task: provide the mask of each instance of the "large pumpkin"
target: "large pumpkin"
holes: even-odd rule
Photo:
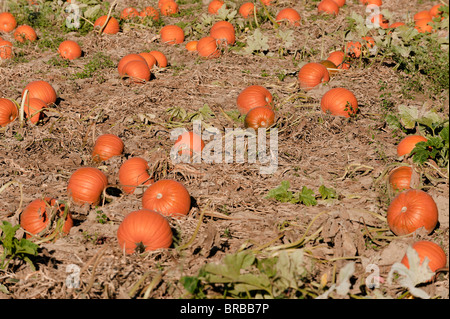
[[[117,233],[117,237],[120,249],[127,254],[131,254],[135,252],[141,253],[145,251],[150,251],[163,248],[169,248],[172,243],[172,231],[167,219],[157,212],[146,209],[139,209],[141,210],[134,211],[125,216],[125,217],[119,226]]]
[[[5,126],[13,121],[17,118],[18,114],[18,109],[16,105],[10,100],[5,98],[0,98],[0,127],[1,127]]]
[[[422,142],[426,142],[427,138],[424,137],[419,135],[411,135],[407,136],[401,140],[397,147],[397,154],[400,158],[400,156],[409,155],[411,152],[415,147],[417,143]]]
[[[391,171],[389,175],[389,183],[391,186],[393,190],[398,191],[406,190],[411,188],[412,170],[413,169],[409,166],[401,166]]]
[[[301,88],[307,91],[310,90],[320,84],[329,81],[330,77],[328,71],[326,67],[319,63],[311,62],[304,65],[300,70],[298,74],[298,80]]]
[[[438,222],[438,209],[436,204],[432,197],[427,193],[421,190],[410,189],[400,193],[393,199],[388,208],[387,213],[387,222],[392,232],[397,235],[406,235],[412,233],[423,226],[427,233],[431,233],[435,228]]]
[[[69,195],[75,203],[80,204],[88,204],[95,205],[99,203],[102,194],[108,184],[107,176],[103,172],[96,168],[92,167],[83,167],[78,169],[73,173],[69,179],[67,189]]]
[[[237,107],[241,115],[244,115],[248,113],[248,111],[256,107],[263,106],[267,107],[272,108],[273,97],[269,90],[262,86],[258,85],[251,85],[246,88],[238,95],[237,100]]]
[[[147,188],[142,197],[142,204],[144,208],[156,211],[165,216],[180,217],[185,216],[190,212],[191,201],[190,194],[183,184],[177,181],[169,179],[164,179],[156,182]]]
[[[47,105],[55,103],[57,99],[57,95],[56,92],[50,83],[49,83],[45,81],[39,80],[37,81],[33,81],[27,84],[24,89],[22,93],[22,97],[24,96],[25,90],[28,90],[27,98],[36,98],[41,100],[45,102]]]
[[[124,148],[124,144],[120,137],[114,134],[103,134],[98,137],[93,147],[91,155],[94,161],[97,162],[105,161],[114,156],[122,155]]]
[[[413,244],[412,247],[418,254],[420,260],[420,264],[422,264],[426,257],[429,261],[428,265],[431,271],[434,272],[437,270],[446,266],[447,260],[446,255],[443,249],[437,244],[433,242],[424,240],[423,241],[419,241]],[[400,262],[409,268],[409,261],[406,253]]]
[[[119,180],[122,188],[124,192],[130,194],[134,193],[137,187],[143,185],[147,185],[152,184],[153,180],[149,174],[149,166],[148,162],[144,159],[140,157],[133,157],[126,160],[121,166],[119,170]]]
[[[321,108],[324,113],[329,112],[333,115],[338,116],[349,117],[355,115],[358,109],[358,103],[356,98],[352,92],[347,89],[343,88],[333,88],[326,92],[323,96],[321,100]]]

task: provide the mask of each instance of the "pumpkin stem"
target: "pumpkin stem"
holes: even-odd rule
[[[160,193],[158,193],[156,196],[157,199],[160,199],[164,196]]]
[[[405,213],[407,211],[407,207],[405,206],[403,206],[401,210],[401,213]]]
[[[145,252],[145,250],[146,246],[141,242],[137,243],[136,242],[135,252],[140,253],[138,254]]]

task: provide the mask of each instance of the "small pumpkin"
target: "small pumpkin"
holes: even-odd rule
[[[18,115],[18,111],[17,107],[11,100],[4,98],[0,98],[0,127],[3,127],[14,121],[17,117]]]
[[[132,82],[137,83],[141,83],[141,84],[149,81],[151,77],[151,72],[146,62],[147,61],[145,61],[134,60],[129,62],[125,65],[123,69],[124,75],[129,77]]]
[[[327,59],[328,60],[332,62],[336,65],[338,69],[342,69],[344,70],[349,68],[350,66],[349,64],[344,62],[345,58],[346,57],[344,52],[342,51],[335,51],[331,53],[330,53]]]
[[[273,97],[269,90],[262,86],[258,85],[251,85],[240,92],[237,98],[237,108],[241,115],[245,115],[252,109],[260,106],[264,106],[270,108],[272,108]]]
[[[167,25],[162,28],[161,27],[160,34],[162,43],[171,44],[171,45],[175,44],[179,44],[183,42],[184,40],[184,32],[182,28],[176,25]]]
[[[44,230],[48,225],[53,214],[58,214],[60,218],[64,215],[65,205],[50,197],[46,197],[43,199],[36,199],[27,205],[20,215],[20,225],[26,232],[26,238],[31,238],[30,234],[35,235]],[[63,234],[68,234],[73,225],[73,220],[70,212],[68,211],[62,229]]]
[[[346,117],[348,118],[356,114],[358,110],[358,103],[356,98],[352,92],[347,89],[343,88],[333,88],[326,92],[323,96],[321,100],[321,107],[322,111],[326,113],[329,112],[333,115]]]
[[[411,135],[407,136],[401,140],[397,147],[397,153],[398,157],[410,154],[411,152],[415,147],[417,143],[422,142],[426,142],[427,138],[424,137],[419,135]]]
[[[177,3],[174,1],[164,1],[160,7],[160,11],[162,15],[166,16],[170,16],[178,13],[179,12],[179,8]]]
[[[133,194],[138,186],[146,185],[150,185],[154,181],[149,174],[149,166],[148,162],[144,159],[140,157],[133,157],[128,159],[123,163],[119,169],[119,181],[124,192],[128,194]]]
[[[234,28],[232,29],[226,26],[215,28],[210,30],[210,36],[217,40],[220,44],[229,45],[233,45],[235,42],[235,35]]]
[[[19,42],[23,43],[27,41],[33,42],[37,40],[37,35],[34,29],[31,27],[27,25],[22,25],[18,27],[17,27],[15,31],[14,32],[14,38]]]
[[[168,63],[168,60],[164,53],[160,52],[162,51],[155,50],[151,50],[153,51],[148,52],[154,56],[157,62],[157,66],[161,68],[167,67]]]
[[[67,40],[62,42],[59,46],[58,51],[61,56],[63,59],[72,60],[81,57],[82,52],[81,48],[77,42],[71,40]]]
[[[322,0],[318,5],[318,12],[337,16],[339,12],[339,7],[335,1],[331,0]]]
[[[27,84],[24,89],[22,93],[22,99],[26,90],[28,90],[27,99],[36,98],[44,101],[47,105],[56,103],[57,96],[56,92],[50,83],[42,80],[36,80],[38,81],[33,81]]]
[[[220,0],[213,0],[209,3],[208,8],[208,13],[213,14],[211,15],[215,15],[217,14],[219,9],[224,5],[224,1]]]
[[[149,69],[151,70],[153,67],[153,66],[157,64],[157,60],[156,59],[153,55],[148,52],[142,52],[138,54],[143,57],[145,60],[147,64]]]
[[[99,203],[102,192],[105,190],[108,184],[107,176],[101,171],[97,168],[93,167],[81,167],[76,170],[70,177],[68,182],[67,191],[69,196],[75,203],[80,204],[88,204],[95,205]]]
[[[185,46],[186,50],[192,52],[197,51],[197,47],[198,41],[196,40],[191,40],[193,41],[189,41]]]
[[[134,18],[139,16],[139,12],[136,8],[132,7],[127,7],[122,10],[120,17],[120,19],[124,19],[125,20]]]
[[[9,12],[4,12],[0,13],[0,31],[2,31],[8,33],[12,31],[16,28],[17,24],[17,22],[14,16],[14,15]]]
[[[101,134],[96,140],[93,147],[91,154],[92,157],[95,162],[105,161],[109,159],[114,156],[120,156],[123,152],[124,148],[124,144],[121,138],[114,134]]]
[[[44,116],[44,113],[41,111],[47,107],[47,106],[45,102],[39,99],[35,98],[30,98],[25,102],[24,107],[24,112],[29,121],[34,124],[38,123]]]
[[[154,211],[146,209],[142,209],[128,213],[118,227],[117,236],[119,246],[122,251],[127,254],[131,254],[135,252],[140,253],[147,251],[151,251],[163,248],[167,248],[171,247],[173,234],[169,223],[165,217]]]
[[[438,223],[438,209],[436,204],[432,197],[427,193],[421,190],[410,189],[400,193],[393,199],[388,208],[387,213],[387,222],[392,232],[396,235],[407,235],[412,233],[423,226],[428,234],[432,232]]]
[[[413,172],[411,167],[409,166],[400,166],[391,171],[389,175],[389,183],[394,191],[400,191],[407,190],[411,188],[412,174]]]
[[[199,55],[205,58],[218,58],[221,54],[221,52],[217,45],[217,40],[211,36],[207,36],[200,39],[197,44],[197,51]]]
[[[150,17],[155,21],[159,21],[159,15],[158,10],[151,6],[147,6],[139,13],[140,17],[144,18],[146,17]]]
[[[275,119],[275,115],[274,111],[270,108],[263,106],[259,106],[261,107],[256,107],[249,110],[245,117],[244,124],[246,128],[251,128],[255,129],[261,128],[265,128],[269,127],[274,124]]]
[[[191,200],[189,192],[183,184],[175,180],[169,179],[164,179],[156,182],[148,187],[145,191],[142,198],[142,207],[148,209],[153,210],[165,216],[178,217],[186,216],[189,212],[191,207]]]
[[[276,20],[279,24],[283,22],[284,21],[288,23],[289,25],[294,26],[300,26],[301,18],[300,14],[294,9],[292,8],[285,8],[281,10],[280,10],[276,16]]]
[[[442,4],[435,4],[429,11],[430,15],[434,18],[442,15],[442,10],[445,6]]]
[[[94,22],[94,28],[97,28],[98,30],[102,30],[102,33],[107,34],[117,34],[121,28],[117,19],[111,16],[110,16],[108,22],[107,19],[109,17],[105,15],[100,17]]]
[[[323,65],[315,62],[311,62],[304,65],[299,71],[298,76],[298,80],[301,88],[307,91],[312,89],[318,85],[322,83],[328,82],[330,78],[327,68]]]
[[[362,46],[360,42],[356,41],[350,41],[346,43],[344,49],[346,55],[353,58],[357,58],[360,57],[361,53],[361,48]]]
[[[12,56],[13,49],[12,51],[13,46],[11,42],[6,40],[1,40],[0,38],[0,60],[3,59],[10,59]]]
[[[428,258],[428,266],[432,272],[436,272],[437,270],[446,266],[447,262],[446,254],[442,248],[437,244],[433,242],[425,240],[417,241],[411,246],[418,254],[421,265],[424,262],[425,258]],[[410,266],[407,254],[405,254],[401,261],[402,265],[403,264],[409,269]]]
[[[122,58],[121,59],[118,64],[118,71],[120,76],[124,76],[125,75],[124,68],[127,63],[131,61],[135,61],[135,60],[147,62],[144,56],[140,54],[136,54],[132,53],[133,54],[128,54],[126,55]]]
[[[195,154],[200,154],[205,146],[205,144],[200,135],[190,131],[180,134],[174,144],[173,148],[177,151],[179,155],[187,155],[191,156]]]
[[[255,7],[253,3],[251,2],[244,2],[239,8],[238,12],[243,18],[247,18],[254,15],[255,9]]]
[[[415,21],[415,29],[420,33],[430,33],[433,31],[433,27],[429,24],[432,22],[432,19],[428,19],[424,18],[426,19],[422,19]]]

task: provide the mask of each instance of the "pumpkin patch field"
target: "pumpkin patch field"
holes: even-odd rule
[[[449,207],[449,1],[273,0],[57,0],[2,0],[0,8],[0,299],[448,299]]]

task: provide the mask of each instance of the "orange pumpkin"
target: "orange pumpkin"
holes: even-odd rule
[[[148,172],[150,168],[148,162],[144,159],[140,157],[133,157],[128,159],[123,163],[119,169],[119,180],[122,188],[125,193],[129,194],[133,194],[137,187],[144,185],[149,185],[154,182]]]
[[[184,32],[182,28],[176,25],[167,25],[162,28],[161,27],[160,34],[162,43],[171,44],[171,45],[175,44],[179,44],[183,42],[184,40]]]
[[[143,57],[145,60],[150,70],[151,69],[152,69],[154,65],[158,64],[156,59],[153,55],[148,52],[142,52],[138,54]]]
[[[356,41],[350,41],[345,44],[345,46],[344,50],[346,55],[353,58],[356,58],[360,57],[361,53],[361,48],[362,46],[360,42]]]
[[[157,66],[161,68],[166,67],[167,67],[168,63],[168,60],[164,53],[161,52],[157,50],[151,50],[153,51],[148,52],[154,56],[157,62]]]
[[[82,52],[81,48],[77,42],[69,40],[66,40],[61,43],[58,49],[59,54],[60,54],[63,59],[72,60],[81,57]]]
[[[24,107],[24,113],[31,123],[35,124],[41,120],[45,114],[41,111],[47,106],[45,102],[39,99],[35,98],[30,98],[25,102]]]
[[[57,99],[57,95],[56,92],[52,86],[48,82],[40,80],[36,81],[33,81],[27,84],[24,89],[22,93],[22,98],[26,90],[28,90],[27,99],[30,98],[36,98],[41,100],[45,102],[47,105],[55,103]]]
[[[147,61],[145,61],[134,60],[129,62],[125,65],[123,69],[124,75],[129,77],[132,82],[141,84],[149,81],[151,77],[151,72],[146,62]]]
[[[413,169],[409,166],[401,166],[391,171],[389,175],[389,183],[394,191],[401,191],[406,190],[411,188],[412,170]]]
[[[120,17],[120,19],[131,19],[139,16],[139,12],[136,8],[132,7],[127,7],[122,10]]]
[[[210,30],[210,33],[214,31],[216,28],[225,27],[230,28],[233,32],[234,35],[235,33],[235,29],[233,25],[233,24],[228,21],[226,21],[222,20],[222,21],[215,22],[212,26]]]
[[[197,50],[199,55],[205,58],[217,58],[221,55],[221,51],[219,49],[217,45],[217,40],[211,36],[207,36],[200,39],[197,44]]]
[[[346,0],[333,0],[338,6],[339,8],[344,6],[346,2]]]
[[[15,17],[11,13],[7,12],[3,12],[1,13],[0,14],[0,31],[2,31],[8,33],[12,31],[16,28],[17,24]]]
[[[324,94],[321,100],[321,107],[322,111],[326,113],[329,112],[333,115],[338,116],[349,117],[357,113],[358,107],[358,103],[356,98],[352,92],[347,89],[343,88],[333,88]]]
[[[102,33],[109,34],[115,34],[119,32],[120,28],[120,26],[118,20],[111,16],[110,16],[108,22],[107,20],[108,16],[105,15],[100,17],[94,22],[94,28],[101,30],[103,28],[103,29]],[[106,25],[104,28],[102,27],[106,24]]]
[[[328,60],[323,60],[319,62],[320,64],[324,65],[327,69],[329,73],[330,77],[338,72],[338,68],[337,67],[332,61]]]
[[[26,41],[34,42],[33,41],[37,40],[37,35],[34,29],[31,27],[27,25],[22,25],[18,27],[17,27],[15,31],[14,32],[14,38],[19,42],[23,43]]]
[[[191,156],[195,154],[200,154],[205,146],[205,144],[201,137],[197,134],[193,132],[185,132],[178,137],[174,144],[173,148],[178,151],[178,155],[183,155],[187,154],[187,155]]]
[[[142,207],[148,209],[153,210],[165,216],[178,217],[186,216],[189,212],[191,207],[191,199],[188,191],[183,184],[177,181],[169,179],[164,179],[156,182],[147,188],[142,197]]]
[[[253,3],[251,2],[244,2],[239,8],[238,12],[243,18],[247,18],[254,15],[255,7]]]
[[[364,3],[362,4],[370,5],[381,6],[382,4],[382,0],[365,0],[360,2]]]
[[[124,68],[127,63],[131,61],[135,61],[135,60],[147,62],[144,56],[140,54],[128,54],[121,58],[121,59],[118,64],[118,71],[120,76],[124,76],[125,75]]]
[[[29,234],[35,235],[39,233],[44,230],[48,225],[51,217],[55,212],[61,217],[63,216],[65,208],[65,204],[58,203],[56,199],[48,197],[43,198],[45,199],[36,199],[31,202],[22,212],[20,216],[20,224],[23,229],[27,232],[25,237],[29,238],[32,236]],[[66,216],[62,230],[63,234],[68,234],[73,225],[73,221],[70,211]]]
[[[105,161],[109,159],[114,156],[118,156],[122,154],[124,149],[124,144],[121,138],[114,134],[103,134],[98,137],[95,142],[91,153],[92,157],[95,162]]]
[[[169,223],[165,217],[154,211],[146,209],[139,209],[141,210],[134,211],[125,216],[118,229],[117,234],[118,243],[121,250],[127,254],[131,254],[135,252],[142,253],[145,251],[151,251],[163,248],[167,248],[171,247],[173,234]]]
[[[261,107],[256,107],[249,110],[245,117],[244,124],[246,128],[251,128],[255,129],[261,128],[265,128],[269,127],[274,124],[275,119],[275,115],[274,111],[270,108],[263,106],[259,106]]]
[[[319,63],[311,62],[304,65],[299,71],[298,76],[298,80],[301,88],[307,91],[313,88],[322,83],[328,82],[330,78],[327,68]]]
[[[415,21],[415,29],[420,33],[430,33],[433,31],[433,27],[428,23],[432,23],[432,19],[430,19],[424,18],[426,19],[422,19]]]
[[[226,26],[215,28],[210,30],[210,36],[217,40],[220,44],[229,45],[227,44],[233,45],[235,42],[235,35],[234,28],[232,29]]]
[[[0,38],[0,60],[3,59],[10,59],[12,56],[12,48],[13,46],[11,42],[6,40],[1,40]]]
[[[224,5],[224,1],[220,0],[213,0],[209,3],[208,8],[208,13],[213,14],[211,15],[216,15],[219,9]]]
[[[347,63],[344,63],[345,57],[345,53],[342,51],[335,51],[331,53],[330,53],[327,59],[328,60],[332,62],[336,65],[338,69],[347,69],[351,66]]]
[[[439,16],[442,15],[441,7],[442,8],[446,7],[442,4],[435,4],[429,11],[431,16],[434,18]]]
[[[425,142],[428,140],[424,137],[419,135],[410,135],[403,138],[400,142],[397,147],[397,154],[399,157],[402,156],[410,154],[410,153],[415,147],[417,143],[421,142]]]
[[[160,7],[161,14],[165,16],[170,16],[178,13],[179,12],[179,8],[176,2],[174,1],[164,1]]]
[[[285,21],[290,25],[295,26],[300,26],[301,18],[300,14],[294,9],[292,8],[285,8],[280,11],[279,12],[276,17],[276,20],[279,24]]]
[[[139,15],[143,18],[147,17],[151,17],[154,21],[159,21],[159,14],[157,10],[153,7],[151,6],[147,6],[141,11]]]
[[[262,3],[267,6],[270,6],[272,1],[274,0],[261,0]]]
[[[322,0],[318,5],[318,12],[320,13],[324,13],[337,16],[339,12],[339,7],[335,1],[331,0]]]
[[[11,100],[4,98],[0,98],[0,127],[3,127],[14,121],[17,117],[18,115],[18,111],[17,107]]]
[[[371,21],[374,25],[376,27],[380,27],[383,29],[385,29],[389,27],[389,21],[381,14],[379,14],[372,17]]]
[[[398,22],[391,24],[389,27],[390,29],[394,29],[401,26],[403,26],[406,24],[403,22]]]
[[[75,203],[80,204],[88,204],[95,205],[99,203],[102,192],[105,190],[108,184],[107,176],[103,172],[96,168],[92,167],[81,167],[74,172],[69,179],[67,189],[69,195]]]
[[[436,272],[437,270],[446,266],[447,262],[446,254],[442,248],[437,244],[433,242],[424,240],[413,243],[412,247],[418,254],[420,260],[420,264],[424,263],[425,257],[428,258],[428,266],[432,272]],[[407,254],[405,254],[401,261],[402,265],[403,263],[409,270],[409,262]]]
[[[198,41],[196,40],[191,40],[193,41],[189,41],[185,46],[186,50],[192,52],[197,51],[197,47]]]
[[[272,105],[273,99],[272,94],[266,88],[259,85],[251,85],[243,90],[237,97],[237,108],[241,115],[245,115],[252,109],[260,106],[264,106],[272,109]]]
[[[375,42],[374,38],[373,38],[369,36],[364,36],[366,37],[362,37],[363,43],[369,48],[373,48],[375,46]]]
[[[413,17],[414,21],[420,20],[422,19],[426,19],[431,20],[432,18],[432,16],[429,11],[425,10],[426,11],[421,11],[416,13]]]
[[[393,199],[388,208],[387,213],[387,222],[392,232],[397,235],[407,235],[412,233],[423,226],[428,234],[432,232],[438,223],[438,209],[436,203],[430,195],[421,190],[410,189],[400,193]]]

